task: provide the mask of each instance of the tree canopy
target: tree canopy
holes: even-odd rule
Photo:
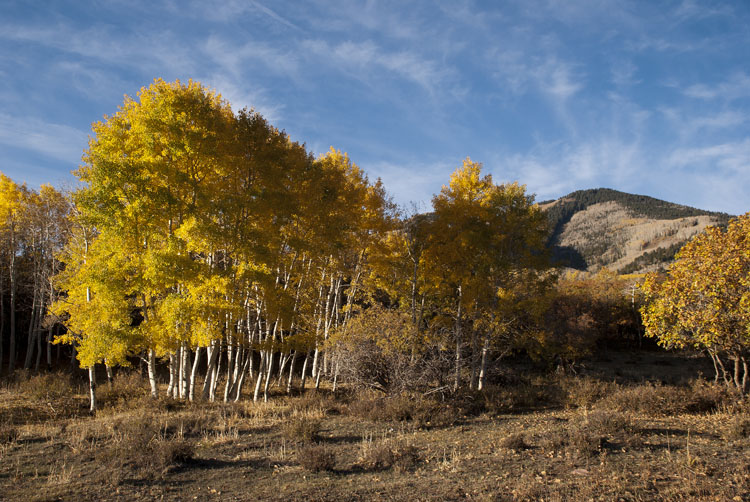
[[[666,276],[652,274],[647,277],[644,286],[648,301],[642,311],[646,335],[658,338],[659,343],[667,347],[689,347],[708,350],[717,366],[723,368],[722,358],[727,356],[734,361],[734,372],[723,374],[742,392],[748,391],[748,354],[750,350],[750,212],[730,221],[726,230],[713,226],[695,237],[682,248]]]

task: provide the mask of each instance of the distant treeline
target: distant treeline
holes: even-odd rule
[[[688,240],[682,240],[666,247],[660,247],[652,251],[647,252],[637,258],[632,262],[619,270],[620,274],[628,274],[633,273],[646,267],[655,264],[660,264],[663,269],[666,264],[673,261],[677,253]]]

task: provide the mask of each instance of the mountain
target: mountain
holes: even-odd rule
[[[630,194],[606,188],[577,191],[553,201],[543,201],[540,205],[547,212],[551,230],[549,242],[557,263],[579,270],[595,271],[603,267],[622,273],[638,273],[660,268],[672,261],[676,252],[693,236],[711,225],[726,225],[731,217],[727,214],[707,211],[672,203],[646,196]]]

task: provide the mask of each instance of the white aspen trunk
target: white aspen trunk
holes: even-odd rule
[[[272,380],[273,362],[273,352],[269,350],[268,353],[268,360],[267,369],[264,388],[264,402],[268,402],[268,394],[271,378]]]
[[[301,376],[300,389],[304,392],[305,388],[306,380],[307,369],[310,356],[310,352],[308,351],[307,350],[303,364]]]
[[[237,387],[243,375],[246,368],[246,360],[244,347],[238,344],[235,353],[235,359],[234,368],[232,374],[232,385],[229,391],[229,398],[231,399],[237,395]]]
[[[105,366],[107,379],[107,385],[111,387],[113,379],[113,375],[112,368],[110,365],[105,362]]]
[[[155,353],[153,349],[148,349],[148,355],[147,368],[150,387],[151,393],[152,398],[158,398],[158,390],[156,376],[156,362]]]
[[[184,387],[185,357],[184,359],[185,351],[184,343],[183,341],[178,349],[176,356],[177,359],[176,364],[177,369],[175,389],[174,390],[175,398],[183,398],[185,389]]]
[[[335,303],[338,297],[339,289],[338,285],[341,279],[334,281],[333,274],[331,274],[329,291],[326,300],[324,319],[323,340],[327,341],[335,312]],[[327,352],[324,352],[322,362],[322,372],[327,374],[328,359]],[[316,390],[319,386],[319,382],[320,378],[318,374],[316,377]],[[320,368],[317,372],[320,373]],[[333,304],[332,301],[332,295],[333,297]]]
[[[247,373],[247,368],[252,354],[250,354],[245,357],[245,361],[242,369],[239,376],[236,386],[236,391],[234,401],[237,402],[240,400],[245,376]]]
[[[210,394],[211,382],[216,364],[216,360],[218,356],[218,340],[213,340],[207,350],[207,365],[205,378],[202,390],[202,396],[204,400],[208,400]]]
[[[187,345],[187,342],[183,342],[183,362],[184,360],[183,369],[184,369],[182,377],[183,390],[181,393],[181,399],[187,399],[189,392],[190,380],[192,377],[192,364],[191,351]]]
[[[289,368],[287,384],[286,389],[286,394],[290,394],[292,389],[293,377],[293,372],[296,359],[298,351],[294,350],[291,356],[291,360]]]
[[[232,381],[234,358],[234,349],[233,338],[231,335],[227,335],[227,365],[226,380],[224,389],[223,400],[225,403],[228,402],[229,396],[229,390],[232,385]]]
[[[216,390],[221,369],[222,357],[223,343],[223,339],[219,339],[216,349],[217,356],[216,357],[216,363],[211,374],[210,384],[209,389],[209,399],[211,402],[215,402]]]
[[[311,373],[311,377],[315,378],[319,371],[318,369],[319,353],[318,343],[316,339],[314,353],[313,357]]]
[[[166,393],[168,397],[173,397],[174,388],[175,384],[175,376],[176,372],[175,365],[175,354],[171,353],[169,355],[169,379]]]
[[[481,356],[481,364],[480,368],[478,385],[477,387],[479,391],[483,390],[485,386],[486,375],[487,359],[489,351],[489,337],[485,335],[483,345]]]
[[[284,375],[284,371],[286,368],[286,366],[291,358],[291,353],[287,354],[280,353],[280,360],[279,369],[277,375],[277,387],[281,387],[282,379]]]
[[[315,387],[314,387],[316,391],[319,390],[320,386],[321,376],[322,371],[322,367],[320,367],[319,366],[318,371],[315,377]]]
[[[195,356],[193,361],[190,375],[188,397],[189,401],[192,402],[195,400],[195,385],[202,347],[198,346],[195,351]]]
[[[92,414],[96,412],[97,408],[96,397],[96,382],[95,369],[94,364],[88,368],[89,384],[90,410]]]
[[[256,379],[254,392],[253,399],[254,403],[258,401],[261,386],[264,374],[264,369],[266,361],[266,351],[261,349],[260,354],[260,362]]]

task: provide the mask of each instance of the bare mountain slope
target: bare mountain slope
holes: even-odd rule
[[[727,214],[709,212],[660,200],[645,196],[629,194],[609,189],[594,189],[574,192],[555,201],[548,201],[540,204],[548,213],[552,231],[550,242],[554,257],[562,264],[581,270],[595,271],[602,267],[623,273],[643,272],[665,266],[684,243],[710,225],[725,225],[731,217]]]

